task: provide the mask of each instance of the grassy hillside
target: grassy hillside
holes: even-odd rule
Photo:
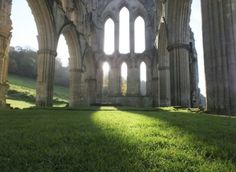
[[[10,86],[8,93],[8,97],[7,101],[12,107],[25,108],[36,105],[35,104],[36,88],[36,81],[31,79],[14,75],[10,75],[9,74],[8,79]],[[57,106],[63,106],[67,103],[68,99],[68,92],[69,92],[68,88],[55,85],[54,88],[54,104]]]
[[[236,118],[223,117],[204,114],[194,113],[179,111],[171,112],[166,110],[152,111],[126,111],[123,109],[117,110],[113,108],[109,110],[90,110],[82,111],[46,110],[16,110],[12,111],[8,110],[0,110],[0,167],[1,171],[93,171],[112,172],[125,171],[129,172],[168,171],[178,172],[183,171],[202,171],[217,172],[236,171]]]

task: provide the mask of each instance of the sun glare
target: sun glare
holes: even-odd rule
[[[121,77],[125,80],[127,80],[127,73],[128,67],[127,69],[127,65],[124,61],[124,63],[122,63],[121,70]]]
[[[143,61],[140,66],[140,81],[142,81],[146,82],[146,65]]]
[[[66,67],[67,65],[68,67],[69,61],[69,52],[67,44],[64,36],[62,34],[59,38],[57,50],[57,58],[59,58],[62,64],[62,66]]]
[[[110,66],[109,66],[108,62],[104,62],[103,66],[103,70],[104,74],[108,74],[110,70]]]

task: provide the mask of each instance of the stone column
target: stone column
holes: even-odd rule
[[[204,55],[205,63],[206,80],[207,96],[207,110],[213,113],[230,114],[236,115],[236,1],[228,0],[201,0],[202,8],[203,30]]]
[[[117,20],[115,23],[115,53],[118,54],[119,52],[119,23]]]
[[[134,38],[135,40],[134,36],[135,38],[134,33],[134,20],[135,20],[133,15],[131,13],[130,16],[130,53],[133,54],[134,54],[134,41],[135,43]]]
[[[6,96],[8,88],[7,80],[8,64],[8,58],[9,46],[11,38],[11,32],[10,32],[12,28],[11,25],[11,21],[10,17],[11,11],[11,0],[1,0],[0,3],[0,107],[2,107],[6,106]]]
[[[53,105],[53,87],[54,83],[55,63],[55,59],[57,54],[55,50],[46,49],[42,49],[38,51],[37,68],[37,75],[38,73],[37,80],[36,100],[36,106],[43,107],[49,107]]]
[[[79,69],[79,68],[76,64],[74,60],[76,58],[70,58],[69,61],[70,65],[70,69],[69,92],[69,106],[72,107],[78,107],[78,106],[80,103],[80,99],[81,83],[82,73],[82,69]]]
[[[190,98],[190,72],[189,67],[190,69],[189,62],[189,46],[190,34],[189,29],[190,13],[192,0],[172,0],[168,2],[168,8],[172,10],[168,10],[168,17],[167,21],[168,29],[168,47],[170,58],[170,70],[171,92],[171,105],[175,106],[190,107],[191,103]]]
[[[138,62],[134,60],[131,61],[127,63],[128,67],[127,85],[128,86],[127,89],[127,96],[139,96],[140,94],[140,81],[139,74],[140,76],[139,67],[137,64]]]
[[[152,86],[153,96],[152,94],[153,100],[153,106],[155,107],[159,107],[160,105],[160,80],[158,68],[158,64],[155,63],[155,66],[153,66],[153,75],[152,82]]]
[[[110,76],[110,94],[111,96],[115,96],[119,95],[120,91],[119,83],[120,79],[120,66],[117,66],[117,64],[115,64],[116,62],[117,61],[113,60],[111,65]]]
[[[170,88],[170,66],[169,53],[167,49],[168,40],[167,39],[167,29],[165,24],[163,20],[160,25],[158,37],[158,59],[159,67],[160,85],[160,106],[169,106],[171,105]]]
[[[86,79],[87,87],[88,102],[88,105],[95,104],[96,102],[96,79],[88,78],[90,79]]]

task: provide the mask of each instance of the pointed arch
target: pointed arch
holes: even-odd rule
[[[66,42],[68,46],[69,54],[69,67],[70,71],[69,90],[69,101],[70,107],[77,107],[75,106],[79,104],[79,96],[80,76],[80,72],[82,68],[82,58],[81,54],[82,54],[81,46],[78,34],[76,29],[74,25],[72,24],[67,24],[69,25],[65,25],[61,30],[61,33],[64,35]]]
[[[124,7],[120,10],[119,17],[119,48],[119,52],[122,54],[126,54],[130,52],[130,13],[128,9],[129,8]]]
[[[65,38],[66,42],[67,43],[70,57],[71,64],[70,62],[70,68],[77,69],[81,68],[82,64],[82,59],[81,54],[80,43],[76,28],[75,27],[73,24],[67,24],[69,25],[65,25],[61,30],[61,35],[62,33]]]
[[[56,49],[57,43],[56,38],[57,40],[56,31],[54,25],[54,23],[52,11],[51,11],[49,2],[44,0],[27,0],[32,12],[37,26],[38,34],[38,38],[39,50],[49,50],[55,51]]]
[[[144,17],[138,16],[135,20],[134,24],[135,40],[135,53],[143,53],[145,50],[145,45],[146,47],[145,42],[145,22],[143,18]]]
[[[104,50],[105,54],[110,55],[114,53],[115,45],[115,25],[114,21],[110,18],[108,18],[105,23],[104,26]]]

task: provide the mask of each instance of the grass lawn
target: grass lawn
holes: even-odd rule
[[[0,171],[83,171],[121,172],[158,171],[217,171],[221,172],[228,171],[236,171],[236,118],[233,118],[196,113],[184,112],[172,112],[167,110],[151,111],[128,111],[124,109],[117,110],[114,108],[109,109],[97,110],[79,110],[75,111],[57,110],[0,110]]]
[[[36,81],[28,78],[14,75],[9,75],[8,78],[10,86],[10,89],[9,89],[7,102],[13,107],[18,108],[27,108],[35,105],[36,87]],[[68,88],[56,85],[54,85],[54,105],[58,107],[65,106],[68,101],[68,96],[69,92]]]

